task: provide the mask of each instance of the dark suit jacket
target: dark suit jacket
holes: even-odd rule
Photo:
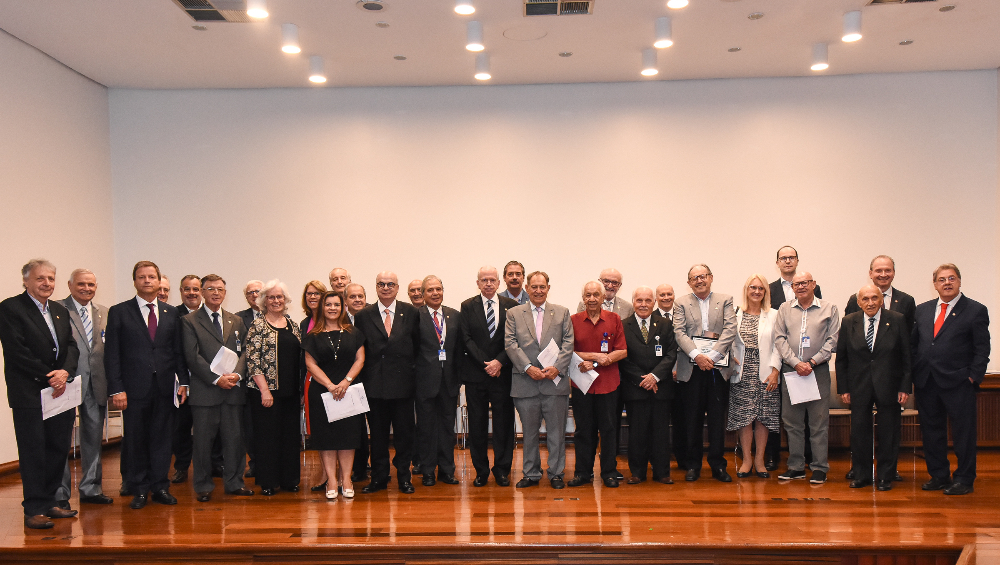
[[[511,376],[511,364],[504,345],[504,332],[508,310],[519,305],[516,300],[495,295],[496,328],[493,338],[490,338],[481,294],[468,299],[461,304],[460,312],[465,346],[464,367],[462,367],[462,381],[472,383],[489,382],[491,378],[485,371],[485,363],[497,359],[502,365],[501,372],[498,378],[502,389],[509,392]]]
[[[182,318],[182,337],[186,364],[191,374],[189,404],[193,406],[217,406],[222,404],[239,405],[245,404],[245,394],[248,377],[246,373],[245,352],[247,330],[240,317],[220,309],[220,321],[224,335],[220,337],[209,315],[202,308]],[[237,353],[240,358],[234,371],[242,377],[239,386],[226,390],[212,383],[221,376],[215,374],[209,366],[223,346]]]
[[[391,336],[387,336],[380,312],[383,308],[380,303],[365,307],[356,315],[355,326],[365,335],[365,363],[361,373],[361,378],[368,396],[373,398],[390,399],[413,398],[415,390],[415,360],[419,342],[418,317],[417,309],[411,305],[397,300],[393,320]]]
[[[781,284],[781,278],[780,277],[769,284],[769,289],[771,304],[771,309],[778,310],[781,305],[786,302]],[[820,286],[817,284],[815,288],[815,297],[822,299],[822,294]]]
[[[990,342],[988,309],[982,304],[962,295],[955,304],[936,337],[934,335],[934,323],[937,316],[937,299],[933,299],[917,306],[911,342],[913,357],[913,382],[918,387],[924,387],[932,374],[940,388],[953,388],[970,378],[976,383],[981,383],[987,368],[991,346]]]
[[[626,341],[627,356],[618,363],[622,383],[620,390],[624,400],[660,399],[667,400],[672,397],[673,382],[672,373],[677,354],[677,346],[671,321],[655,313],[649,317],[648,343],[643,340],[640,326],[634,315],[621,320]],[[658,389],[655,394],[638,385],[648,373],[652,373],[659,378]],[[655,356],[656,345],[662,345],[662,357]]]
[[[912,330],[915,319],[915,315],[916,307],[914,298],[906,293],[892,287],[892,303],[890,307],[891,311],[902,314],[906,320],[907,326],[907,331]],[[845,316],[862,310],[857,302],[857,298],[856,294],[852,294],[848,300],[844,312]]]
[[[104,342],[103,335],[106,328],[107,314],[107,308],[92,302],[89,305],[92,311],[91,320],[93,331],[93,344],[88,343],[82,319],[76,309],[76,304],[71,296],[60,301],[67,309],[71,323],[74,339],[77,343],[80,354],[77,366],[77,371],[84,380],[82,384],[84,398],[88,385],[95,400],[101,407],[107,403],[107,382],[104,365]]]
[[[72,333],[68,311],[63,305],[50,298],[47,302],[58,341],[58,357],[56,352],[57,346],[43,316],[26,291],[0,302],[0,342],[3,348],[4,368],[9,406],[15,409],[41,408],[41,390],[49,387],[47,373],[60,369],[67,370],[71,381],[76,375],[79,352]]]
[[[150,340],[144,314],[140,310],[136,298],[132,298],[109,308],[105,345],[105,368],[108,380],[108,395],[114,395],[121,392],[126,392],[130,401],[157,398],[167,399],[172,402],[175,377],[183,385],[189,385],[189,376],[183,354],[180,319],[177,308],[157,300],[158,312],[157,328],[155,341]]]
[[[869,351],[866,339],[867,330],[864,312],[860,311],[845,316],[842,321],[837,342],[836,369],[837,389],[840,394],[847,393],[852,394],[852,402],[867,403],[869,390],[866,383],[873,383],[875,397],[881,406],[889,406],[897,401],[898,392],[910,393],[912,388],[911,379],[911,359],[909,337],[910,331],[905,318],[901,313],[882,309],[875,336],[874,351]]]
[[[176,307],[177,309],[178,315],[181,317],[188,315],[191,311],[187,306],[182,303],[182,304]]]
[[[248,330],[253,324],[254,318],[254,309],[248,308],[234,314],[242,320],[244,327]]]
[[[432,317],[426,307],[419,308],[419,347],[415,365],[416,387],[416,396],[420,398],[434,398],[439,392],[443,384],[449,396],[457,396],[461,386],[460,369],[464,352],[464,342],[459,311],[442,305],[441,310],[445,320],[446,327],[444,347],[446,354],[446,361],[438,361],[439,342]]]

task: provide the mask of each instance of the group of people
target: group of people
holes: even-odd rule
[[[183,306],[169,306],[170,283],[153,262],[139,261],[132,270],[136,296],[110,308],[96,304],[97,276],[84,268],[70,273],[68,298],[54,302],[56,266],[37,258],[21,269],[25,292],[0,302],[0,336],[20,462],[26,527],[51,528],[53,518],[72,517],[68,455],[75,411],[42,418],[43,388],[58,398],[80,377],[81,504],[111,504],[102,490],[100,452],[106,407],[123,411],[122,495],[132,495],[131,508],[142,509],[149,501],[176,505],[169,483],[185,481],[192,460],[195,498],[209,502],[219,476],[227,495],[253,496],[244,479],[253,476],[262,496],[300,489],[301,412],[306,413],[306,448],[319,451],[323,468],[312,489],[331,499],[355,497],[354,481],[367,481],[363,494],[387,489],[393,466],[399,491],[413,494],[415,474],[424,486],[458,483],[454,458],[456,407],[464,384],[474,487],[511,484],[516,412],[523,432],[523,471],[516,488],[536,487],[543,478],[539,441],[543,423],[548,452],[545,473],[552,489],[592,484],[596,472],[606,488],[652,480],[671,485],[671,452],[686,481],[698,481],[705,460],[703,430],[708,427],[708,465],[714,479],[731,483],[724,454],[725,431],[737,431],[742,458],[736,476],[768,478],[778,467],[781,427],[786,431],[789,455],[781,480],[805,479],[826,483],[832,359],[836,353],[837,394],[851,406],[852,488],[892,489],[900,440],[900,408],[914,390],[930,479],[921,488],[953,494],[972,493],[976,464],[976,391],[988,364],[990,345],[987,308],[962,294],[959,267],[944,263],[932,273],[938,298],[917,306],[913,298],[892,286],[896,264],[885,254],[871,260],[868,284],[848,299],[843,320],[808,272],[799,272],[796,249],[782,246],[775,258],[781,277],[771,283],[759,273],[749,276],[738,299],[713,291],[712,269],[701,263],[687,271],[691,293],[677,298],[671,285],[637,286],[629,301],[619,296],[622,273],[609,268],[583,287],[576,313],[548,301],[549,276],[511,260],[501,271],[486,265],[477,271],[478,294],[462,302],[459,311],[443,305],[444,283],[433,274],[407,284],[408,303],[396,300],[400,285],[396,274],[385,270],[376,276],[374,304],[344,268],[332,269],[328,286],[317,280],[305,284],[301,305],[307,316],[297,324],[287,313],[293,299],[284,282],[252,280],[243,289],[249,308],[234,314],[223,309],[227,282],[216,274],[181,279]],[[323,393],[340,402],[362,382],[369,412],[328,422]],[[617,469],[618,434],[624,409],[629,424],[628,479]],[[575,469],[564,481],[567,413],[573,405]],[[947,456],[947,425],[950,418],[958,466],[952,475]],[[872,407],[878,426],[877,477],[872,473]],[[797,393],[814,380],[819,398]],[[225,364],[224,347],[236,361]]]

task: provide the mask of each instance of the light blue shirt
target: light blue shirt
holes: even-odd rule
[[[59,345],[50,309],[48,307],[48,300],[44,304],[37,300],[29,292],[28,295],[38,308],[44,319],[49,329],[56,347],[55,346],[56,358],[59,354]]]

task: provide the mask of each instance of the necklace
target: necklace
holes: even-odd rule
[[[329,334],[333,332],[326,332],[328,340],[331,346],[334,350],[334,361],[336,361],[338,355],[339,349],[341,342],[341,335],[343,330],[337,330],[338,335],[338,339],[336,345],[334,344]]]

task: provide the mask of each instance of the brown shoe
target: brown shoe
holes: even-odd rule
[[[31,529],[49,529],[54,527],[54,523],[44,515],[37,515],[33,516],[24,516],[24,526]]]
[[[77,516],[78,511],[74,510],[68,510],[58,507],[53,507],[48,511],[46,515],[50,518],[71,518]]]
[[[642,482],[644,480],[636,476],[632,476],[627,479],[627,484],[632,485],[638,484]]]
[[[237,496],[253,496],[254,492],[251,490],[244,487],[236,490],[231,491],[227,491],[227,494]]]
[[[656,480],[659,482],[663,484],[674,484],[674,482],[670,476],[665,476],[667,477],[662,477]]]

